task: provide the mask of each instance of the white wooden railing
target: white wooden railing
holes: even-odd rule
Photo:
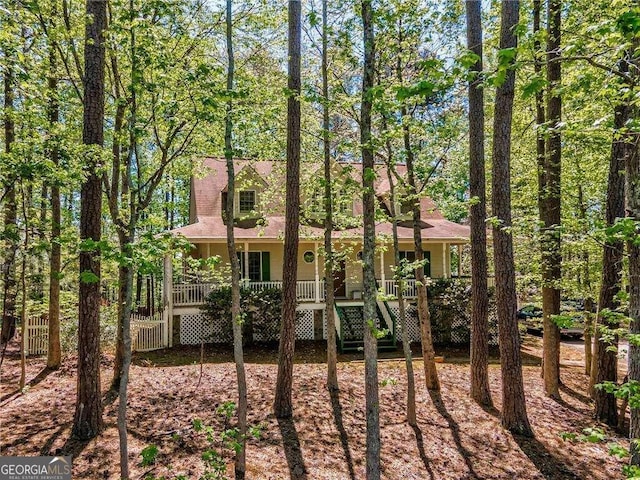
[[[316,281],[297,281],[296,291],[297,299],[301,301],[312,301],[316,299]]]
[[[136,314],[131,314],[131,324],[130,324],[132,343],[132,351],[143,352],[165,348],[169,346],[168,335],[169,335],[167,322],[163,318],[161,312],[159,312],[150,317]]]
[[[173,302],[174,306],[195,305],[199,305],[204,304],[204,301],[207,296],[216,286],[214,283],[193,283],[191,284],[173,284]]]
[[[404,298],[413,298],[417,297],[416,280],[414,279],[405,279],[404,282],[405,286],[404,291]],[[385,295],[397,297],[397,293],[398,289],[395,280],[384,280],[384,293]],[[378,280],[378,286],[380,289],[380,280]]]
[[[251,290],[258,291],[267,289],[282,288],[282,281],[263,281],[259,282],[248,282],[248,286]]]
[[[218,286],[212,283],[195,283],[191,284],[173,284],[173,306],[195,306],[204,304],[207,295]],[[303,302],[323,301],[325,297],[325,284],[324,280],[306,280],[297,282],[296,291],[298,301]],[[263,281],[261,282],[246,282],[244,286],[256,291],[272,288],[282,288],[282,281]]]

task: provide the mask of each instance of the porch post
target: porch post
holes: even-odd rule
[[[448,273],[447,260],[447,256],[448,244],[444,243],[443,242],[442,255],[443,274],[443,278],[448,278],[447,271]]]
[[[163,281],[163,312],[166,327],[165,340],[165,344],[172,348],[173,340],[173,303],[172,254],[168,252],[164,257],[163,274],[164,272]]]
[[[249,278],[249,244],[246,240],[244,243],[244,271],[242,277],[247,285],[244,286],[248,286]]]
[[[462,275],[462,247],[459,243],[457,246],[458,260],[458,277],[459,279]]]
[[[206,245],[206,251],[207,259],[210,258],[211,255],[210,250],[211,245],[212,244],[208,243]]]
[[[384,249],[380,248],[380,278],[382,291],[385,296],[386,294],[386,281],[385,270],[384,253]]]
[[[315,285],[316,301],[318,304],[321,300],[320,282],[319,278],[318,255],[318,242],[314,242],[314,257],[315,279]]]

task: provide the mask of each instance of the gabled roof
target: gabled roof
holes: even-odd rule
[[[191,189],[191,224],[173,231],[197,243],[207,241],[221,240],[226,238],[226,227],[222,219],[222,192],[226,191],[227,181],[226,162],[224,158],[207,158],[203,160],[204,175],[192,178]],[[430,198],[422,197],[421,202],[421,217],[424,225],[422,238],[426,240],[440,240],[454,242],[467,242],[469,238],[469,227],[446,220]],[[272,185],[282,189],[285,183],[286,165],[284,161],[273,161],[238,159],[234,161],[236,175],[243,171],[253,171],[267,186]],[[237,239],[282,239],[284,231],[284,212],[275,210],[264,218],[260,225],[243,228],[239,226],[235,227],[235,235]],[[380,198],[388,195],[389,189],[386,166],[378,163],[375,185],[376,193]],[[353,239],[361,238],[363,233],[361,226],[333,232],[334,238]],[[301,226],[300,238],[321,238],[324,230],[316,226]],[[376,235],[392,235],[392,230],[390,221],[376,224]],[[338,164],[351,167],[350,174],[355,181],[361,182],[361,164]],[[413,230],[407,225],[397,227],[400,239],[413,239]],[[355,197],[353,215],[362,215],[362,202]],[[396,165],[396,171],[400,177],[406,177],[406,165]],[[317,176],[317,168],[302,168],[311,177]]]

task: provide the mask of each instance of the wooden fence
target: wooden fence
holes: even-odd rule
[[[25,344],[26,355],[43,355],[48,353],[48,319],[45,315],[38,317],[26,318],[25,331],[26,331]]]
[[[169,335],[167,322],[164,320],[161,312],[158,312],[152,316],[146,316],[135,314],[131,314],[131,327],[132,351],[143,352],[161,349],[167,347],[169,343],[168,336]]]
[[[132,351],[145,352],[165,348],[169,346],[169,335],[167,321],[163,317],[162,313],[159,312],[152,316],[145,316],[137,314],[131,314],[131,325]],[[46,355],[48,351],[48,319],[45,315],[41,317],[32,317],[27,319],[25,327],[25,345],[26,355]]]

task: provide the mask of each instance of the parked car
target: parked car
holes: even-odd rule
[[[575,308],[575,305],[563,305],[561,307],[561,314],[567,320],[560,322],[560,335],[575,338],[581,338],[584,332],[584,313]],[[517,311],[517,317],[520,323],[525,326],[528,333],[539,334],[543,333],[543,312],[542,308],[536,305],[530,304],[524,306]]]
[[[521,324],[523,324],[526,328],[527,332],[540,334],[543,330],[543,326],[542,319],[543,315],[542,308],[532,304],[524,306],[517,311],[517,318]]]

